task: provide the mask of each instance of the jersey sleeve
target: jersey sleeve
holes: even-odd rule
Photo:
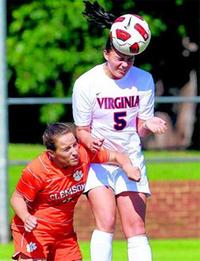
[[[154,94],[155,90],[154,82],[152,76],[150,75],[148,79],[148,82],[146,83],[147,87],[145,90],[141,91],[140,96],[140,101],[138,117],[139,118],[143,120],[146,120],[152,118],[154,115],[154,107],[155,99]]]
[[[76,126],[89,126],[92,120],[92,115],[93,99],[92,94],[90,90],[90,83],[85,79],[81,77],[75,82],[72,95],[72,105],[73,115],[74,121]]]
[[[35,198],[37,193],[41,190],[43,182],[42,181],[33,171],[31,168],[27,167],[23,170],[22,174],[21,178],[20,178],[16,187],[16,190],[24,197],[29,201],[33,201]]]

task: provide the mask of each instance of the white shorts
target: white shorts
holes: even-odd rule
[[[87,192],[92,189],[101,186],[108,186],[112,188],[115,194],[116,195],[121,193],[122,192],[130,191],[137,192],[142,192],[150,196],[151,193],[149,187],[148,180],[146,174],[146,169],[145,165],[142,166],[141,171],[141,178],[140,182],[135,182],[129,179],[128,178],[122,169],[118,167],[113,165],[103,164],[91,164],[90,167],[88,177],[85,188],[84,192]]]

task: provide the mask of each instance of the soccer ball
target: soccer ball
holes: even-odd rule
[[[131,14],[127,14],[119,17],[115,20],[111,27],[110,32],[110,38],[113,45],[115,49],[119,51],[119,52],[130,56],[137,55],[143,52],[147,47],[150,41],[151,37],[151,33],[148,25],[146,21],[141,17],[137,15]]]

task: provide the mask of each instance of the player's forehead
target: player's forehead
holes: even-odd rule
[[[59,135],[55,138],[55,144],[57,149],[60,148],[64,148],[72,146],[75,142],[76,144],[76,139],[73,133],[70,132],[65,134]]]

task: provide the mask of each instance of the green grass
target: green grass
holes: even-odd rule
[[[184,150],[186,151],[145,151],[144,153],[147,160],[147,164],[148,176],[150,181],[163,180],[199,180],[200,178],[200,160],[196,162],[189,162],[185,160],[182,159],[184,158],[189,159],[193,157],[197,157],[200,159],[200,155],[200,151],[190,151]],[[152,158],[168,159],[166,160],[172,159],[171,163],[170,161],[165,163],[166,162],[148,162],[148,159],[154,159]],[[180,161],[178,162],[174,162],[173,159],[174,159],[179,157]]]
[[[36,144],[9,144],[8,150],[8,154],[9,160],[30,160],[37,156],[38,154],[44,150],[44,148],[42,145]]]
[[[200,162],[173,162],[171,163],[152,163],[147,164],[147,168],[149,180],[152,181],[164,180],[168,181],[177,180],[200,180]]]
[[[151,240],[150,243],[152,248],[153,254],[153,260],[156,261],[196,261],[200,260],[200,239],[176,239],[170,240]],[[127,261],[127,249],[125,241],[113,241],[113,261]],[[11,260],[11,256],[13,252],[13,246],[12,241],[11,243],[3,245],[0,244],[0,261],[7,261]],[[84,242],[80,242],[80,244],[84,259],[84,261],[90,261],[89,252],[89,242]]]

